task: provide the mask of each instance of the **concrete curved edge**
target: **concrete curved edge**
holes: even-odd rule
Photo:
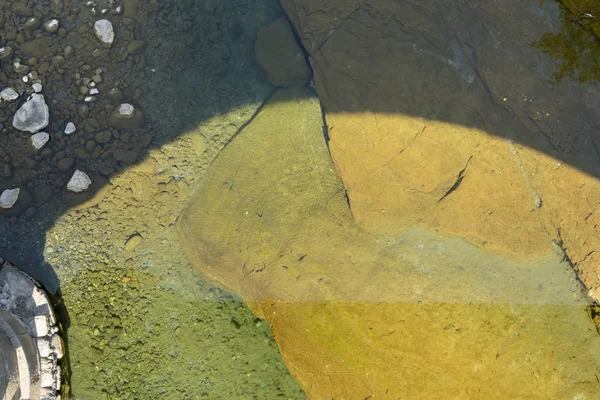
[[[7,399],[50,400],[60,400],[61,374],[60,361],[64,355],[64,345],[58,331],[56,318],[49,299],[42,287],[27,274],[0,258],[0,351],[3,356],[0,362],[0,398]]]

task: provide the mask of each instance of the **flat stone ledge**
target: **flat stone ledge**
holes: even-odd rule
[[[8,355],[0,364],[0,384],[0,393],[12,394],[31,400],[60,400],[61,372],[59,363],[64,354],[64,345],[59,335],[56,318],[49,299],[40,285],[26,274],[0,258],[0,340],[0,351]]]

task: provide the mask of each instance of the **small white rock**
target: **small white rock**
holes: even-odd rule
[[[113,27],[111,22],[105,19],[102,19],[95,22],[94,26],[94,30],[96,35],[102,43],[109,47],[113,44],[115,37]]]
[[[39,83],[34,83],[32,86],[33,90],[37,93],[39,93],[41,92],[43,87],[42,87],[41,83],[37,82]]]
[[[76,127],[74,123],[72,122],[68,122],[64,130],[64,133],[68,135],[69,135],[76,131]]]
[[[49,133],[43,132],[39,132],[31,136],[31,143],[33,147],[37,150],[39,150],[49,141],[50,137]]]
[[[55,33],[58,29],[59,25],[59,21],[57,19],[54,19],[47,21],[43,26],[45,30],[49,33]]]
[[[85,173],[79,170],[76,170],[67,185],[67,189],[72,192],[79,193],[88,189],[92,182],[89,176]]]
[[[16,189],[10,189],[4,190],[0,196],[0,207],[4,209],[9,209],[13,207],[16,202],[17,202],[20,190],[19,188],[14,188]]]
[[[134,106],[128,103],[124,103],[120,105],[118,109],[118,114],[121,116],[131,116],[134,112]]]
[[[5,89],[0,92],[0,100],[6,102],[14,101],[14,100],[18,99],[19,95],[13,88],[10,87]]]
[[[22,79],[23,82],[25,83],[29,82],[29,77],[27,76],[23,76]]]
[[[89,90],[89,94],[92,95],[94,95],[99,93],[99,90],[96,88],[92,88]]]

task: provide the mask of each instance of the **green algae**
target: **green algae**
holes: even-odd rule
[[[600,39],[600,2],[596,0],[560,0],[562,26],[558,32],[544,34],[540,40],[532,43],[533,46],[543,51],[558,61],[558,70],[554,76],[555,83],[567,77],[581,82],[596,82],[600,81]]]
[[[138,269],[115,265],[111,268],[97,263],[73,278],[74,285],[66,285],[63,296],[68,307],[62,311],[68,314],[68,324],[65,335],[70,357],[71,398],[78,399],[231,399],[259,399],[263,398],[304,399],[304,394],[288,373],[278,353],[268,324],[254,317],[239,299],[209,285],[196,274],[187,277],[196,284],[197,290],[193,295],[184,294],[154,274]],[[84,282],[88,290],[81,286]]]

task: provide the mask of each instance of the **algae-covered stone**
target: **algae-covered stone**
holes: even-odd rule
[[[140,245],[143,240],[142,236],[140,234],[136,233],[136,234],[132,235],[126,242],[124,246],[124,251],[126,252],[130,252]]]
[[[291,28],[286,18],[282,17],[269,25],[262,28],[258,33],[256,43],[256,58],[258,63],[265,73],[268,79],[274,86],[287,87],[302,87],[306,85],[311,77],[312,73],[304,55],[302,51],[296,42]]]

